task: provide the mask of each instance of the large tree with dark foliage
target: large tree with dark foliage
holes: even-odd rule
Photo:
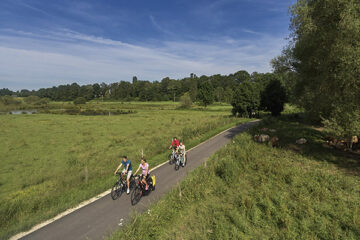
[[[269,111],[270,111],[273,116],[277,116],[280,115],[284,108],[284,106],[286,99],[286,95],[285,88],[284,88],[279,80],[275,79],[276,80],[273,80],[269,83],[261,94],[261,101],[260,105],[262,109]]]
[[[233,98],[231,103],[233,107],[232,109],[232,113],[234,116],[238,116],[242,117],[247,116],[252,117],[252,113],[257,111],[259,107],[260,101],[259,93],[256,88],[256,86],[254,83],[247,81],[248,82],[244,82],[237,87],[234,93]]]
[[[358,0],[299,0],[291,9],[292,18],[291,19],[292,41],[289,46],[292,47],[292,57],[294,60],[294,68],[298,75],[298,81],[296,87],[296,97],[298,104],[304,108],[307,114],[308,119],[315,121],[326,120],[327,126],[337,130],[337,134],[349,135],[351,131],[348,129],[353,121],[359,123],[358,117],[360,112],[360,5]],[[359,134],[357,128],[353,127],[352,135]]]

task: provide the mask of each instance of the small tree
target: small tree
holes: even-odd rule
[[[261,107],[262,109],[270,111],[273,116],[278,116],[282,112],[284,108],[284,104],[286,100],[286,93],[285,88],[280,84],[282,83],[278,80],[272,80],[266,87],[264,91],[261,94]]]
[[[210,81],[206,81],[201,84],[199,89],[198,98],[202,103],[205,107],[213,103],[214,99],[214,89]]]
[[[236,115],[243,116],[247,116],[245,115],[251,116],[252,112],[257,110],[259,106],[260,100],[259,94],[252,84],[248,82],[245,82],[240,84],[238,88],[235,90],[231,104],[233,105],[232,113],[235,117]]]
[[[183,108],[190,108],[192,104],[193,103],[191,98],[189,92],[187,92],[182,96],[180,97],[180,101],[182,109]]]
[[[86,103],[86,99],[83,97],[79,97],[74,100],[74,104],[78,105],[79,104],[85,104]]]

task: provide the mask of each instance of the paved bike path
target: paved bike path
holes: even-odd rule
[[[193,170],[219,149],[227,143],[236,135],[246,130],[257,123],[259,121],[254,121],[239,125],[224,132],[208,140],[189,151],[188,152],[188,162],[187,166],[176,171],[174,169],[174,165],[165,164],[150,173],[156,176],[156,190],[149,195],[143,197],[137,205],[133,206],[131,204],[130,196],[125,193],[117,200],[112,200],[109,194],[47,225],[40,229],[25,236],[21,239],[57,239],[61,240],[65,239],[69,240],[74,239],[102,239],[108,236],[122,225],[133,211],[142,212],[147,209],[150,205],[158,200],[181,180],[184,179],[188,172]]]

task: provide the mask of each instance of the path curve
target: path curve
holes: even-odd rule
[[[179,182],[185,178],[188,172],[193,170],[223,146],[229,142],[234,136],[257,124],[261,120],[256,120],[251,122],[245,123],[229,129],[219,134],[188,151],[189,162],[185,168],[181,168],[177,171],[174,170],[174,165],[164,164],[151,172],[156,176],[156,190],[148,196],[143,197],[136,206],[132,206],[130,200],[130,195],[123,194],[118,200],[112,200],[109,194],[65,216],[45,226],[22,237],[21,239],[48,239],[61,240],[65,239],[69,240],[74,239],[102,239],[110,235],[122,225],[133,211],[142,212],[148,208],[150,204],[157,201],[173,187]]]

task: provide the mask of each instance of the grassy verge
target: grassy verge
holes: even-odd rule
[[[115,179],[112,174],[116,167],[120,162],[120,154],[127,154],[134,164],[138,164],[142,148],[152,167],[165,161],[168,153],[166,151],[172,136],[179,136],[189,148],[227,128],[246,121],[228,117],[228,113],[217,113],[197,111],[163,110],[160,114],[154,110],[141,110],[136,114],[109,116],[79,116],[46,114],[24,115],[0,115],[1,132],[0,137],[0,152],[2,167],[0,173],[0,238],[6,238],[19,231],[25,230],[37,223],[49,218],[66,209],[75,206],[80,202],[108,189]],[[88,170],[88,184],[85,180],[85,166]]]
[[[349,155],[324,148],[320,140],[322,133],[312,127],[295,122],[270,119],[263,122],[260,126],[238,136],[208,160],[207,167],[200,167],[190,174],[186,179],[146,212],[140,215],[135,214],[128,225],[112,235],[111,239],[301,239],[360,239],[360,202],[359,159],[355,156]],[[277,131],[269,133],[280,137],[280,148],[272,148],[268,145],[255,143],[252,139],[252,135],[259,132],[262,127],[272,128]],[[295,141],[302,136],[308,139],[308,143],[304,145],[294,145]]]

